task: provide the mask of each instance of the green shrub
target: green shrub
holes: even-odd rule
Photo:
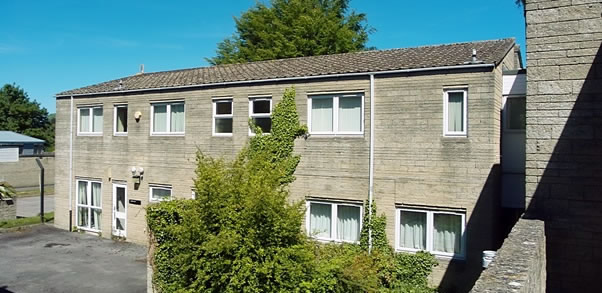
[[[415,292],[429,292],[426,279],[434,264],[432,256],[425,254],[394,254],[386,239],[384,215],[376,217],[376,207],[371,210],[374,216],[370,224],[364,223],[361,245],[349,244],[322,244],[309,239],[301,229],[305,211],[303,202],[290,202],[287,185],[294,180],[294,172],[300,157],[293,154],[294,140],[306,132],[306,128],[299,124],[295,103],[295,89],[285,91],[283,99],[273,110],[273,127],[270,135],[262,135],[257,127],[257,134],[234,160],[215,159],[198,152],[195,184],[196,200],[175,200],[147,206],[147,220],[152,242],[153,283],[160,292],[392,292],[396,290]],[[370,254],[366,248],[367,225],[373,228],[373,250]]]

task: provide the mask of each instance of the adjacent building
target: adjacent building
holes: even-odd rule
[[[266,132],[270,132],[271,112],[286,88],[294,87],[301,121],[308,125],[310,136],[296,142],[295,150],[302,158],[296,173],[297,180],[291,186],[292,200],[305,200],[307,204],[305,230],[322,241],[353,242],[358,241],[365,199],[373,198],[379,210],[387,216],[387,235],[397,251],[428,250],[441,261],[433,280],[446,288],[466,291],[479,276],[482,250],[495,249],[502,238],[500,234],[505,208],[524,209],[524,162],[525,88],[520,53],[513,39],[498,40],[297,58],[139,74],[57,94],[55,208],[55,226],[65,229],[74,228],[108,237],[116,236],[140,243],[147,243],[144,207],[150,203],[177,198],[194,198],[193,182],[196,148],[213,156],[233,157],[253,134],[247,120],[252,119]]]
[[[0,131],[0,162],[17,162],[20,155],[34,155],[41,154],[44,149],[44,145],[45,141],[40,139],[35,138],[10,131]]]

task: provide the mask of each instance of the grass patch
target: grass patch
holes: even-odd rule
[[[34,217],[20,218],[9,220],[4,220],[0,221],[0,228],[11,228],[29,225],[36,224],[40,223],[40,219],[39,215]],[[54,220],[54,212],[44,213],[44,222],[49,222]]]
[[[26,197],[30,197],[39,196],[40,194],[40,190],[38,189],[27,189],[29,190],[17,191],[16,193],[16,197],[19,198]],[[54,187],[46,187],[45,190],[45,196],[54,194]]]

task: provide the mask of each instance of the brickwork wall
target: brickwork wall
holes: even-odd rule
[[[0,221],[3,220],[8,220],[15,219],[16,217],[16,205],[14,200],[0,200]]]
[[[526,0],[527,39],[527,99],[526,192],[528,208],[527,215],[539,217],[546,220],[547,250],[547,292],[594,292],[600,290],[598,281],[602,273],[602,166],[602,61],[601,57],[602,31],[602,5],[601,1],[581,0]]]

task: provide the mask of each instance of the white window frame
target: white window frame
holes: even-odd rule
[[[362,93],[349,93],[339,94],[333,93],[335,94],[314,94],[308,95],[308,102],[307,117],[308,130],[311,135],[324,135],[329,136],[346,135],[351,136],[364,134],[365,99],[365,95]],[[339,125],[339,97],[360,97],[361,101],[361,107],[360,112],[361,114],[360,131],[338,131]],[[332,98],[333,99],[332,132],[320,131],[312,131],[312,103],[313,99],[325,99],[328,98]]]
[[[173,199],[173,189],[171,185],[151,184],[149,184],[149,202],[154,203],[164,201],[168,201],[172,199]],[[170,191],[170,195],[168,199],[157,199],[153,198],[153,190],[156,189],[168,190]]]
[[[420,249],[401,247],[399,239],[401,231],[401,211],[424,213],[426,214],[426,247],[424,251],[428,251],[434,255],[443,257],[464,260],[466,253],[466,237],[465,233],[466,223],[466,213],[449,211],[424,209],[406,208],[396,208],[395,221],[395,247],[396,251],[414,252],[423,251]],[[459,254],[436,251],[433,249],[434,217],[435,214],[447,214],[461,216],[461,225],[460,252]]]
[[[450,137],[466,137],[468,132],[467,130],[468,128],[468,88],[451,88],[449,89],[445,89],[443,95],[443,135]],[[449,97],[449,93],[463,93],[463,131],[449,131],[448,118],[449,114],[448,111]]]
[[[117,129],[117,125],[118,117],[117,112],[118,108],[124,108],[128,109],[128,104],[115,104],[114,107],[114,113],[113,118],[114,116],[113,123],[113,135],[116,136],[126,136],[128,135],[128,131],[122,132],[118,132]],[[129,130],[129,118],[127,122],[128,124],[127,126]],[[127,109],[126,111],[126,117],[127,115]]]
[[[232,123],[233,122],[234,110],[234,102],[233,97],[225,97],[221,98],[214,98],[212,101],[212,135],[215,136],[232,136],[234,131],[234,122],[232,128],[232,132],[228,133],[217,133],[216,130],[216,120],[220,118],[227,118],[232,119]],[[230,102],[231,108],[231,114],[216,114],[217,107],[217,103],[221,103],[219,102]]]
[[[186,104],[184,100],[177,100],[175,101],[163,101],[151,102],[150,109],[150,136],[185,136],[186,120]],[[171,106],[175,104],[182,104],[184,107],[184,131],[178,132],[171,132]],[[166,121],[166,127],[167,131],[163,132],[158,132],[154,131],[154,106],[161,106],[166,104],[166,112],[167,116]]]
[[[102,210],[102,194],[103,186],[102,181],[98,180],[94,180],[76,179],[76,217],[75,221],[77,228],[82,230],[94,232],[99,233],[102,229],[102,224],[100,229],[96,229],[88,227],[79,226],[79,207],[88,209],[88,220],[87,222],[89,226],[91,222],[92,213],[92,209],[97,209],[101,211],[101,223],[103,214]],[[92,183],[99,183],[101,187],[100,196],[100,206],[98,207],[92,205]],[[79,202],[79,182],[86,182],[87,184],[86,193],[87,205],[81,204]]]
[[[250,119],[257,118],[269,118],[271,119],[272,112],[273,110],[272,97],[267,96],[263,96],[261,97],[249,97],[249,117]],[[254,107],[253,102],[255,102],[256,101],[269,101],[270,105],[270,110],[269,114],[264,113],[258,114],[253,113]],[[255,136],[256,134],[252,132],[254,131],[249,127],[249,136]],[[271,130],[270,132],[265,132],[262,134],[270,134]]]
[[[104,110],[102,105],[95,105],[91,106],[85,106],[77,107],[77,135],[80,136],[102,136],[103,131],[104,115]],[[97,109],[97,107],[101,109],[103,113],[102,118],[103,118],[100,127],[100,131],[98,132],[94,132],[93,129],[93,119],[94,121],[93,113],[93,109]],[[82,131],[81,126],[80,119],[81,121],[81,111],[84,110],[88,110],[90,119],[89,123],[88,128],[86,131]]]
[[[353,243],[359,243],[359,239],[356,241],[351,241],[347,240],[337,239],[338,205],[346,206],[359,207],[360,211],[360,217],[359,221],[360,225],[359,230],[360,236],[363,225],[363,216],[364,212],[362,204],[348,203],[330,201],[314,200],[306,200],[306,231],[307,235],[314,239],[322,242]],[[322,204],[326,204],[331,205],[331,238],[319,237],[315,236],[311,234],[310,220],[311,212],[311,203]]]

